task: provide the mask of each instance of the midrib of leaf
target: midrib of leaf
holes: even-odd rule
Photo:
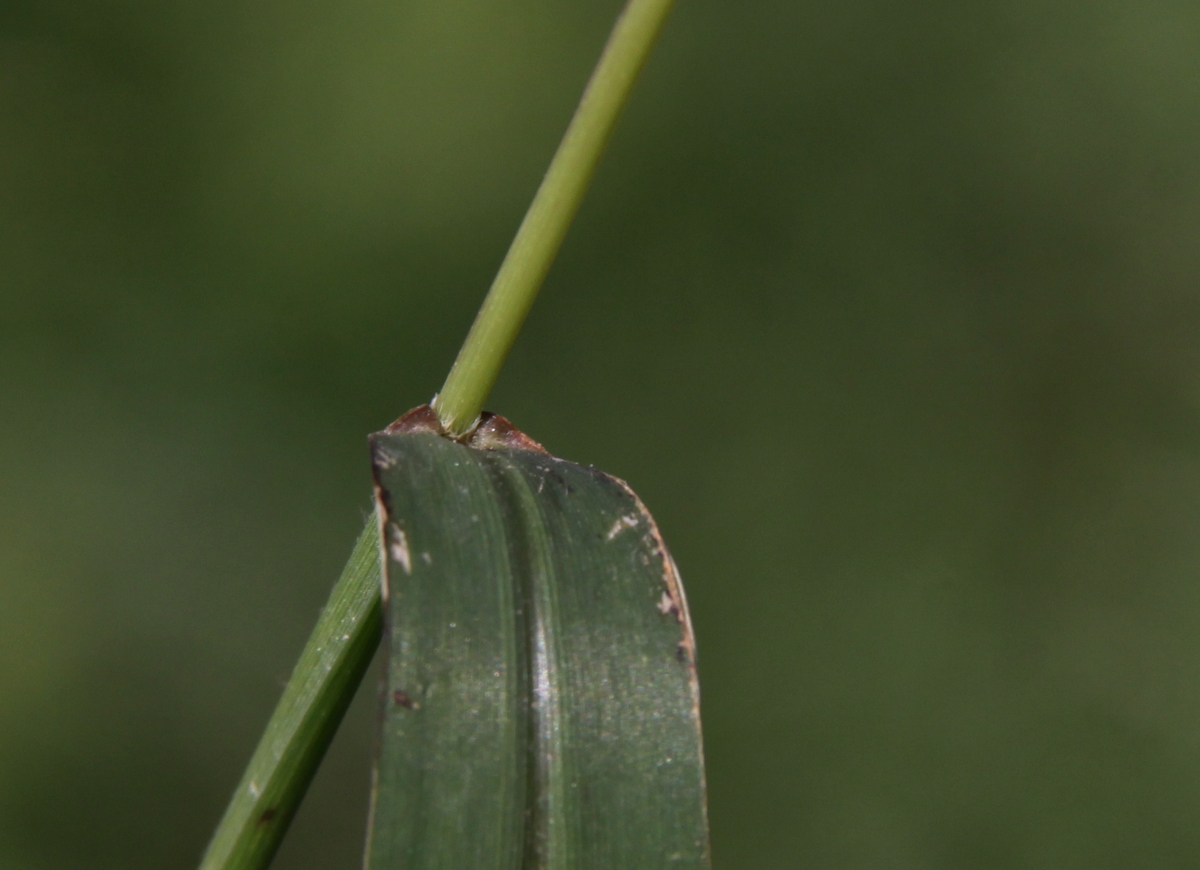
[[[567,806],[564,742],[568,742],[567,726],[559,708],[562,695],[558,626],[558,610],[553,579],[554,568],[544,524],[527,520],[540,512],[538,502],[526,479],[509,464],[484,454],[484,461],[491,465],[497,481],[497,490],[513,503],[508,517],[523,519],[510,535],[508,539],[523,542],[528,560],[527,569],[519,573],[528,578],[524,592],[526,618],[529,622],[530,704],[531,711],[530,785],[538,799],[531,808],[530,830],[531,834],[523,867],[571,867],[570,844],[576,840],[565,828],[571,821],[564,811]]]

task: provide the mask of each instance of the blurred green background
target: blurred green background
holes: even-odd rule
[[[626,478],[655,512],[686,579],[699,638],[715,858],[718,868],[1123,870],[1200,867],[1200,5],[1182,0],[835,2],[681,0],[490,405],[557,453]],[[618,0],[255,0],[5,0],[0,7],[0,867],[9,870],[193,868],[370,504],[365,436],[436,391],[555,145],[619,6]],[[351,870],[362,852],[375,678],[360,695],[276,863],[279,870]]]

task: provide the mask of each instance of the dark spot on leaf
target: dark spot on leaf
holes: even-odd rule
[[[406,693],[398,689],[393,692],[392,699],[395,704],[409,710],[414,709],[415,705],[413,701]]]
[[[277,808],[267,808],[259,815],[258,823],[260,826],[268,824],[275,819],[277,812]]]
[[[683,644],[678,644],[676,651],[676,658],[679,663],[684,664],[688,664],[688,660],[689,658],[687,650]]]

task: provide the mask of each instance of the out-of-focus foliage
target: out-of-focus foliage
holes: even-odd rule
[[[627,478],[656,514],[686,579],[699,638],[715,862],[722,868],[1105,870],[1200,866],[1200,142],[1200,6],[1189,2],[681,2],[491,404],[554,452]],[[436,390],[555,144],[619,5],[614,0],[259,2],[5,0],[0,22],[0,865],[15,870],[186,870],[196,861],[368,508],[367,434]],[[277,861],[280,870],[350,870],[360,860],[373,715],[365,690]]]

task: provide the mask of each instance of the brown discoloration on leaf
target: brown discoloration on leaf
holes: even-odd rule
[[[548,454],[544,447],[522,432],[502,416],[485,411],[481,416],[481,421],[465,443],[469,446],[479,449],[492,449],[503,448],[525,450]]]
[[[664,586],[663,598],[657,603],[658,610],[665,616],[673,616],[681,627],[680,652],[680,662],[686,662],[694,671],[696,658],[694,634],[678,570],[664,542],[660,532],[651,514],[632,489],[624,481],[610,475],[604,476],[619,486],[635,505],[639,519],[634,525],[644,527],[647,540],[654,555],[660,559]],[[621,517],[610,531],[619,533],[621,525],[625,525],[626,517]]]
[[[392,699],[395,704],[408,710],[414,710],[418,705],[403,691],[398,689],[393,692]]]
[[[410,410],[383,430],[389,434],[428,432],[442,436],[477,449],[497,449],[502,448],[526,450],[542,453],[547,453],[543,446],[522,432],[503,416],[486,411],[482,413],[476,426],[460,438],[452,438],[442,426],[437,414],[427,403]],[[375,455],[374,462],[385,468],[390,465],[390,458]]]
[[[390,494],[383,488],[378,479],[380,471],[388,466],[381,466],[377,461],[372,464],[373,488],[376,505],[375,515],[378,527],[377,539],[379,554],[379,562],[380,566],[386,566],[388,558],[386,530],[392,510]],[[380,588],[382,605],[386,609],[389,599],[389,588],[386,571],[380,571]]]
[[[426,404],[417,407],[407,412],[383,430],[390,434],[420,432],[429,432],[445,436],[445,433],[436,414],[430,406]]]
[[[670,553],[663,549],[662,554],[664,558],[664,581],[667,587],[667,593],[674,605],[670,611],[681,625],[682,633],[680,648],[686,655],[687,662],[694,670],[696,657],[694,634],[678,570]],[[661,547],[661,538],[655,526],[653,532]]]
[[[258,822],[259,826],[265,826],[272,822],[277,816],[277,808],[268,808],[263,810],[259,817]]]

